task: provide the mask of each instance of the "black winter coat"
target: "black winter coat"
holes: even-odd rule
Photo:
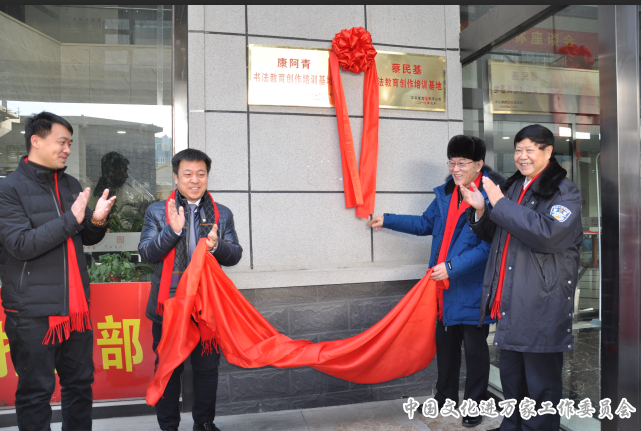
[[[103,239],[108,225],[98,227],[91,224],[92,210],[87,207],[84,221],[80,225],[71,211],[71,207],[82,188],[76,179],[64,173],[65,168],[58,171],[60,196],[62,203],[62,212],[55,193],[54,171],[39,169],[25,162],[23,156],[16,171],[0,182],[0,278],[2,282],[2,304],[5,309],[18,312],[21,317],[65,316],[69,314],[68,257],[66,240],[72,237],[86,297],[90,297],[89,277],[82,245],[95,245]]]
[[[152,203],[147,209],[138,250],[143,260],[156,265],[146,311],[146,316],[156,323],[162,324],[162,316],[156,314],[156,310],[163,265],[163,260],[166,256],[177,244],[183,236],[188,236],[188,232],[184,232],[179,237],[167,223],[166,214],[166,201]],[[218,229],[218,245],[213,255],[221,266],[234,266],[239,262],[242,256],[242,248],[239,243],[234,224],[232,212],[227,207],[216,202],[219,214]],[[185,215],[188,219],[188,207],[185,201],[182,205],[186,208]],[[176,288],[171,288],[170,297],[174,296]],[[195,221],[200,225],[200,218],[196,216]],[[175,204],[179,207],[179,200],[177,199]]]
[[[504,246],[508,232],[511,233],[501,299],[501,313],[494,339],[494,348],[523,352],[560,352],[573,350],[572,322],[575,288],[578,279],[579,247],[582,240],[581,208],[582,200],[579,190],[572,181],[566,178],[567,173],[553,157],[548,166],[526,192],[521,205],[517,203],[525,178],[519,171],[508,179],[502,187],[505,198],[500,199],[492,209],[487,207],[482,218],[475,224],[475,210],[470,208],[467,215],[469,224],[480,238],[493,242],[484,278],[480,316],[480,323],[489,314],[495,298]]]

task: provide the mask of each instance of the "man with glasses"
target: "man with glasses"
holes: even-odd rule
[[[573,350],[572,319],[575,289],[578,277],[579,249],[583,236],[581,220],[582,199],[578,187],[567,178],[567,173],[552,155],[555,138],[551,131],[540,125],[530,125],[518,132],[514,140],[515,149],[514,160],[518,171],[500,187],[487,178],[482,179],[486,192],[482,194],[472,185],[472,191],[463,190],[464,199],[472,207],[468,212],[468,223],[483,240],[493,242],[484,278],[480,322],[484,322],[488,315],[498,320],[493,344],[500,352],[500,376],[505,399],[515,399],[520,403],[526,396],[539,413],[527,420],[522,419],[518,407],[511,417],[503,419],[500,430],[559,430],[560,416],[554,409],[561,400],[563,352]],[[553,414],[540,414],[541,408],[545,408]]]
[[[488,343],[489,324],[495,321],[487,315],[480,324],[478,320],[481,301],[482,280],[491,244],[480,239],[469,227],[466,221],[465,212],[469,205],[463,201],[461,190],[467,189],[474,184],[482,190],[481,178],[490,177],[496,182],[502,183],[503,178],[484,165],[486,149],[483,140],[472,136],[456,135],[449,141],[447,150],[448,166],[451,175],[444,184],[434,189],[435,198],[422,216],[387,214],[375,218],[368,224],[378,232],[383,228],[421,236],[432,235],[430,266],[433,270],[431,278],[439,282],[438,319],[436,333],[438,375],[435,398],[441,408],[448,398],[458,405],[459,379],[461,360],[461,345],[464,344],[467,373],[464,398],[473,400],[478,403],[486,398],[490,366]],[[462,425],[468,427],[478,426],[482,420],[481,415],[474,417],[466,416],[462,417]]]

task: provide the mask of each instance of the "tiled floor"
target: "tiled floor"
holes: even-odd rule
[[[310,409],[273,412],[219,417],[215,424],[223,431],[455,431],[468,429],[461,426],[460,419],[446,418],[429,419],[419,415],[410,420],[401,406],[406,400],[395,400]],[[134,431],[159,430],[154,416],[94,420],[93,431]],[[484,418],[483,424],[473,429],[480,431],[496,428],[500,425],[500,418],[492,419]],[[191,430],[193,423],[190,414],[183,414],[180,430]],[[61,424],[52,424],[51,429],[57,431],[61,429]],[[17,427],[0,428],[5,431],[17,431]],[[421,397],[420,402],[425,401]]]

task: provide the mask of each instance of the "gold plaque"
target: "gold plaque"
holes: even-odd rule
[[[249,44],[249,67],[248,100],[249,105],[295,106],[316,107],[333,107],[334,103],[329,66],[329,56],[330,50],[271,46]],[[376,59],[379,82],[379,104],[381,108],[439,111],[446,111],[445,64],[445,57],[382,51],[378,51]]]
[[[248,105],[304,106],[309,107],[333,107],[334,103],[329,73],[329,50],[323,49],[294,48],[249,44],[249,66]]]
[[[489,60],[491,112],[500,114],[521,113],[533,113],[566,112],[599,115],[599,79],[598,70],[591,70],[564,68],[523,64],[506,63]]]
[[[382,108],[439,111],[446,111],[446,86],[445,81],[446,61],[444,56],[438,56],[402,53],[396,52],[378,51],[376,57],[377,71],[379,79],[379,104]]]

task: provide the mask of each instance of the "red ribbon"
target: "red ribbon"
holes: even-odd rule
[[[350,30],[345,29],[335,35],[329,59],[331,77],[333,86],[341,153],[346,208],[356,207],[356,216],[367,219],[374,211],[376,187],[376,175],[378,152],[379,98],[379,88],[375,59],[377,53],[372,45],[370,32],[361,27],[355,27]],[[353,138],[339,68],[355,73],[365,72],[365,80],[363,102],[363,135],[361,148],[360,171],[356,162]]]

